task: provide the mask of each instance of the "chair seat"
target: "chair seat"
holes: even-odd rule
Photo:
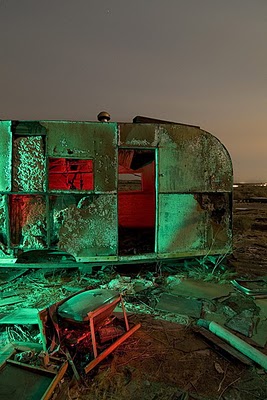
[[[115,299],[119,297],[119,293],[110,290],[104,289],[93,289],[78,294],[72,297],[58,307],[58,315],[65,319],[76,322],[84,322],[88,320],[87,313],[94,311],[102,306],[111,303]]]

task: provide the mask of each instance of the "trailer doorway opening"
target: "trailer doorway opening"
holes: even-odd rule
[[[130,255],[139,255],[155,252],[155,216],[156,212],[155,195],[155,150],[147,149],[132,149],[119,149],[118,160],[119,167],[118,174],[118,217],[119,255],[123,256]]]

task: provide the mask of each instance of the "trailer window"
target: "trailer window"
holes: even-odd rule
[[[76,159],[68,158],[49,158],[49,190],[74,190],[80,191],[89,190],[93,190],[93,160]]]

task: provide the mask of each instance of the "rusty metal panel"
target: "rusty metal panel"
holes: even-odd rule
[[[230,157],[227,151],[217,138],[206,132],[194,127],[174,125],[159,126],[159,192],[164,193],[187,192],[201,192],[218,191],[223,192],[227,191],[232,192],[232,166]]]
[[[60,121],[56,122],[50,121],[41,121],[41,125],[45,127],[47,131],[47,153],[49,157],[60,157],[89,158],[94,156],[94,140],[98,140],[94,136],[94,126],[97,125],[84,122],[76,122]]]
[[[229,197],[230,193],[198,193],[196,194],[159,194],[159,201],[158,253],[173,256],[200,255],[223,254],[231,251],[232,242],[231,217],[231,202]]]
[[[206,230],[206,248],[209,253],[224,253],[232,251],[232,205],[230,193],[199,193],[194,195],[195,199],[196,199],[201,210],[203,210],[207,213]]]
[[[9,234],[8,230],[7,211],[8,207],[7,202],[7,195],[0,195],[0,258],[5,257],[3,258],[7,257],[8,253],[9,253],[7,248],[8,244],[8,234]]]
[[[94,133],[93,134],[96,139],[94,145],[94,149],[95,177],[95,191],[116,192],[117,186],[117,140],[118,142],[117,133],[117,124],[103,123],[98,123],[94,129]]]
[[[67,195],[51,196],[50,201],[51,212],[53,220],[52,225],[53,234],[52,241],[57,244],[58,249],[68,252],[77,258],[82,257],[82,258],[98,256],[100,260],[102,256],[111,256],[117,255],[118,240],[117,233],[117,195],[109,194],[100,195],[92,194],[87,196],[75,195]]]
[[[44,150],[43,136],[29,136],[27,137],[18,137],[14,139],[13,144],[13,191],[32,192],[41,192],[46,190],[46,160]]]
[[[94,160],[95,186],[94,190],[97,192],[115,192],[117,185],[116,179],[117,165],[117,156],[116,152],[117,140],[117,123],[99,123],[77,122],[52,122],[42,121],[41,123],[47,130],[47,149],[48,157],[54,157],[88,159],[92,158]]]
[[[156,147],[158,143],[157,131],[158,131],[157,125],[153,124],[139,124],[119,123],[119,145],[127,147],[139,147],[143,148],[148,147]]]
[[[9,198],[10,222],[10,230],[12,246],[25,249],[43,249],[47,248],[47,229],[46,206],[46,201],[44,196],[38,195],[23,195],[20,194],[16,195],[10,195]]]
[[[206,238],[206,227],[205,227],[207,215],[206,210],[201,210],[193,194],[159,194],[159,211],[158,242],[158,253],[176,254],[189,252],[188,253],[194,252],[197,254],[199,250],[204,249]]]
[[[0,190],[5,192],[11,190],[11,169],[12,147],[12,140],[11,125],[11,121],[0,121]]]

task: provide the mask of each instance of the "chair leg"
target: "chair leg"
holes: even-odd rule
[[[91,370],[105,358],[121,344],[127,339],[137,330],[140,328],[141,324],[140,323],[136,325],[123,335],[115,342],[109,347],[101,353],[84,368],[85,373],[87,373]]]
[[[120,299],[123,312],[125,322],[126,330],[127,331],[129,331],[129,325],[126,311],[122,297],[121,293],[120,295]]]
[[[90,319],[90,327],[92,343],[93,346],[94,358],[96,358],[98,354],[97,353],[96,339],[95,337],[94,320],[92,316]]]

